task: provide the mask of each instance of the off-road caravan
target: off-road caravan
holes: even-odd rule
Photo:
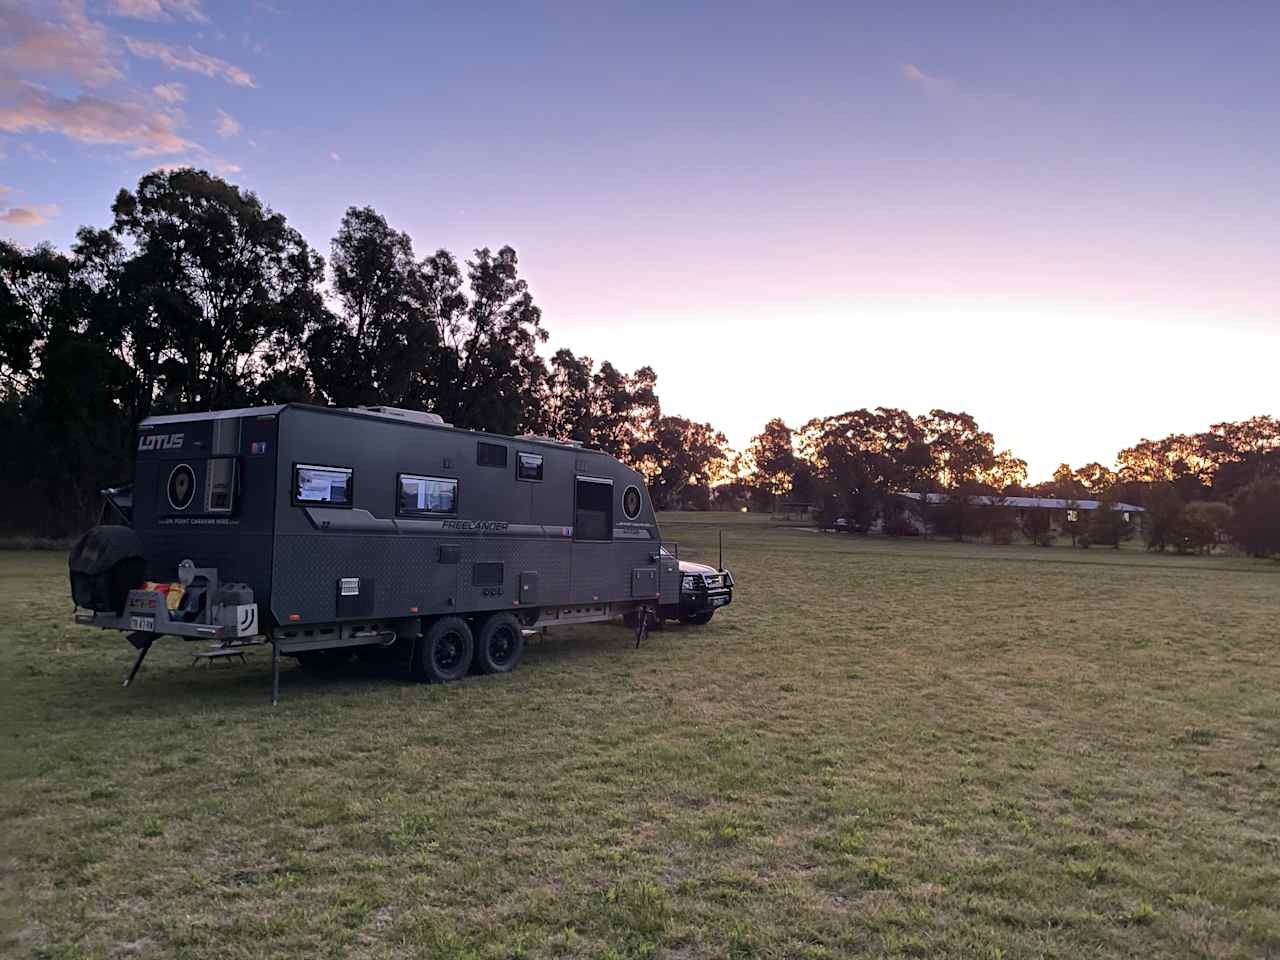
[[[77,542],[69,562],[78,623],[125,631],[138,651],[129,683],[154,639],[166,635],[228,643],[261,636],[272,644],[277,693],[279,657],[330,658],[353,647],[409,647],[415,675],[443,682],[474,672],[507,672],[519,663],[525,629],[629,616],[641,635],[655,612],[681,595],[679,557],[663,546],[643,476],[600,451],[534,437],[506,437],[452,428],[435,415],[383,407],[340,409],[291,404],[218,412],[150,417],[139,426],[132,488],[127,499],[112,490],[116,523],[94,527]]]

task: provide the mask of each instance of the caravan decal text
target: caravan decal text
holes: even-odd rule
[[[443,520],[442,525],[445,529],[491,531],[506,531],[509,526],[509,522],[497,521]]]
[[[137,449],[142,451],[179,449],[183,446],[184,434],[180,433],[172,434],[145,434],[140,436]]]

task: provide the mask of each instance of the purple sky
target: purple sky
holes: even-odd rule
[[[772,415],[798,425],[812,416],[877,405],[968,410],[1044,477],[1062,460],[1111,462],[1118,449],[1138,439],[1275,410],[1280,276],[1280,6],[1266,3],[770,5],[496,5],[356,4],[334,11],[286,0],[226,5],[191,0],[0,4],[0,237],[67,246],[80,223],[107,224],[113,194],[159,164],[197,163],[257,191],[324,253],[346,206],[371,203],[414,238],[418,251],[515,245],[554,341],[626,367],[653,364],[667,410],[714,422],[741,446]]]

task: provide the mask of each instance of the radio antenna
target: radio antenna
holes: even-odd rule
[[[719,568],[722,572],[724,568],[723,559],[723,528],[720,528],[719,532]]]

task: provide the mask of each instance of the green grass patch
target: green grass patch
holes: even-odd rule
[[[663,529],[687,557],[715,561],[717,528],[725,526],[725,559],[739,581],[734,604],[702,628],[669,625],[636,650],[631,632],[614,624],[561,629],[532,642],[517,673],[431,688],[374,665],[313,674],[286,662],[282,705],[270,708],[269,656],[254,651],[247,664],[192,670],[189,644],[162,640],[129,690],[118,685],[132,655],[122,638],[70,625],[64,556],[35,550],[0,553],[0,955],[19,957],[347,958],[994,957],[1264,956],[1280,947],[1280,667],[1274,629],[1280,566],[1240,559],[1160,557],[1136,549],[1079,551],[830,535],[747,515],[668,516]]]

